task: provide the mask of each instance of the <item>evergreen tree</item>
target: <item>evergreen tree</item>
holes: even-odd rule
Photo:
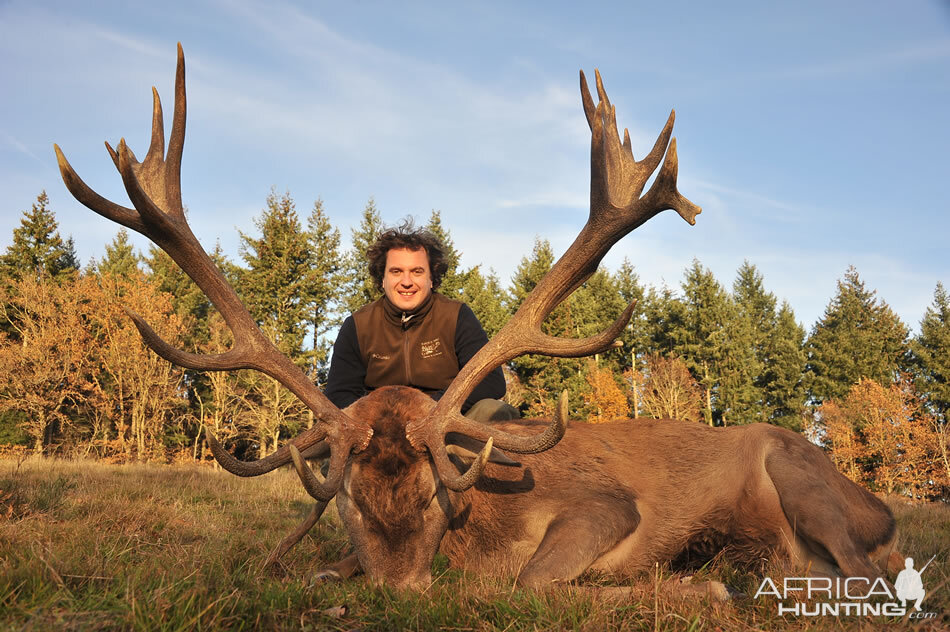
[[[49,198],[44,190],[37,198],[30,211],[24,211],[19,227],[14,230],[12,243],[0,258],[0,275],[16,281],[27,276],[38,279],[50,278],[57,279],[77,271],[79,267],[72,239],[62,240],[54,213],[48,208]]]
[[[619,366],[620,370],[632,369],[637,371],[641,368],[643,359],[649,347],[649,327],[646,321],[646,304],[645,297],[646,293],[632,264],[626,257],[613,277],[620,301],[624,306],[636,300],[636,305],[630,320],[630,324],[624,329],[619,339],[623,345]]]
[[[128,279],[141,272],[139,266],[143,259],[141,255],[135,251],[134,246],[130,243],[128,232],[124,229],[120,229],[110,244],[105,245],[106,255],[98,261],[97,270],[100,275],[109,275]]]
[[[641,358],[651,354],[658,354],[664,356],[675,354],[687,344],[688,333],[686,304],[665,284],[660,290],[652,287],[644,294],[642,323],[644,328]]]
[[[950,421],[950,296],[942,284],[938,282],[935,291],[932,305],[928,307],[920,324],[920,333],[913,342],[914,363],[919,377],[918,381],[920,390],[925,396],[934,412],[944,424]]]
[[[742,390],[747,384],[749,376],[743,373],[727,374],[728,370],[739,371],[741,362],[728,356],[730,351],[738,350],[743,341],[733,344],[735,333],[729,329],[737,325],[736,311],[731,298],[715,278],[712,272],[701,265],[697,259],[687,270],[682,286],[686,311],[685,318],[685,338],[674,350],[686,363],[704,390],[705,404],[704,416],[707,424],[721,423],[723,414],[727,414],[744,401],[738,398],[747,394]],[[733,378],[733,383],[723,384],[723,376]],[[747,331],[741,331],[742,338],[747,338]]]
[[[339,318],[332,313],[332,304],[338,294],[342,280],[342,259],[340,251],[340,233],[338,229],[333,228],[323,208],[323,201],[318,198],[308,219],[308,234],[311,249],[314,283],[311,296],[311,312],[310,323],[313,339],[313,363],[315,369],[322,369],[327,363],[330,343],[323,338],[328,331],[339,324]]]
[[[493,270],[486,276],[481,273],[479,265],[464,272],[462,283],[458,293],[458,299],[465,303],[471,308],[489,337],[493,337],[507,321],[510,315],[505,306],[507,298]]]
[[[572,390],[574,394],[579,393],[582,385],[578,379],[580,373],[572,360],[530,354],[521,356],[512,361],[513,370],[524,387],[526,413],[531,416],[542,416],[552,411],[557,395],[572,380],[576,382]],[[508,313],[514,314],[541,279],[550,269],[555,259],[550,243],[537,237],[530,257],[523,257],[513,276],[508,294]],[[561,305],[542,323],[541,330],[550,335],[562,335],[566,324],[564,316],[565,306]],[[571,408],[575,409],[578,404],[578,397],[570,397]]]
[[[769,340],[776,326],[776,300],[773,294],[765,290],[761,273],[746,260],[740,267],[733,285],[733,297],[738,311],[736,327],[732,332],[734,337],[741,337],[747,345],[738,360],[748,362],[738,370],[752,378],[740,387],[747,389],[744,410],[738,411],[745,422],[767,422],[770,416],[765,399],[766,381],[766,367],[769,362]]]
[[[591,370],[612,372],[619,375],[624,356],[623,351],[614,351],[596,356],[593,362],[578,358],[554,358],[532,355],[523,356],[513,361],[514,369],[524,389],[528,415],[550,415],[559,392],[568,388],[572,415],[584,417],[597,414],[596,409],[602,405],[602,398],[594,392],[603,390],[601,376],[592,375]],[[596,334],[604,330],[618,318],[625,306],[617,281],[603,269],[598,269],[578,290],[554,310],[542,324],[542,331],[550,335],[568,338],[581,338]],[[537,239],[531,256],[523,258],[513,278],[509,296],[509,309],[513,314],[554,263],[554,257],[549,241]]]
[[[456,249],[449,231],[442,225],[440,211],[433,210],[425,229],[439,239],[443,246],[445,258],[448,268],[444,275],[438,292],[445,296],[456,300],[460,299],[462,289],[467,273],[459,267],[461,254]]]
[[[840,399],[847,395],[853,385],[863,378],[871,379],[884,386],[890,384],[907,363],[908,345],[908,329],[884,301],[875,299],[875,292],[867,289],[854,267],[850,267],[837,285],[837,293],[826,308],[823,317],[816,323],[806,344],[807,361],[806,380],[810,397],[816,404],[835,398]]]
[[[533,289],[554,263],[554,255],[550,243],[546,240],[536,237],[531,256],[522,258],[511,281],[511,288],[509,295],[508,309],[513,315]]]
[[[781,426],[800,431],[802,427],[802,413],[804,409],[806,397],[803,376],[805,365],[804,339],[805,332],[795,319],[794,313],[787,302],[784,302],[778,312],[774,326],[768,335],[766,358],[762,382],[765,393],[765,402],[770,422]]]
[[[369,273],[366,255],[367,250],[384,230],[382,221],[374,201],[371,197],[364,209],[359,228],[351,230],[351,249],[343,256],[343,279],[340,303],[345,313],[353,313],[365,305],[379,298],[382,294],[376,287]]]
[[[241,233],[240,255],[248,267],[240,272],[238,286],[245,304],[262,329],[283,353],[298,361],[302,360],[303,346],[308,324],[312,320],[314,298],[321,280],[317,274],[309,235],[303,230],[296,211],[294,202],[289,193],[279,196],[273,190],[267,199],[267,206],[255,223],[262,236],[254,237]]]

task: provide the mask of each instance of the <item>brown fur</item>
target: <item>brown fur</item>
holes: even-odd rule
[[[589,569],[626,576],[650,568],[657,562],[696,565],[721,552],[744,564],[758,565],[776,556],[815,573],[879,576],[870,554],[885,562],[896,536],[895,521],[883,502],[839,474],[821,450],[793,432],[766,425],[720,428],[672,420],[629,420],[603,424],[572,423],[556,447],[536,455],[516,455],[519,467],[490,464],[474,488],[462,493],[450,492],[438,482],[425,454],[414,451],[404,437],[405,424],[432,406],[420,393],[401,386],[378,390],[354,405],[374,420],[374,436],[366,452],[354,457],[347,484],[368,528],[353,538],[361,563],[381,582],[415,585],[400,579],[410,565],[418,583],[428,578],[429,548],[438,546],[454,565],[478,572],[517,575],[521,584],[539,586],[572,579]],[[385,570],[391,550],[415,549],[416,560],[402,560],[398,577]],[[522,434],[536,433],[544,422],[527,420],[496,425],[505,431]]]

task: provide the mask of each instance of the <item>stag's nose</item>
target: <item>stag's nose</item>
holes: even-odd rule
[[[401,573],[391,577],[374,577],[373,581],[376,586],[385,585],[400,590],[420,592],[428,588],[432,584],[431,572],[425,572],[423,573],[411,573],[407,574]]]

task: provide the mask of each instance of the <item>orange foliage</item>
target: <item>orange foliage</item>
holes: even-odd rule
[[[590,361],[586,377],[587,388],[582,394],[585,407],[590,411],[587,420],[591,423],[601,423],[628,416],[629,412],[628,402],[626,396],[615,380],[613,372],[606,368],[599,367],[594,360]]]
[[[667,418],[701,422],[702,416],[702,391],[683,361],[675,357],[665,357],[658,355],[652,355],[647,358],[646,376],[642,379],[641,390],[641,409],[644,416],[660,419]],[[634,388],[638,386],[635,381]]]
[[[821,406],[819,413],[825,432],[824,441],[830,450],[832,459],[842,472],[853,480],[866,483],[886,493],[905,493],[915,497],[933,494],[932,482],[938,460],[938,444],[932,418],[922,405],[909,379],[903,379],[887,387],[866,378],[852,387],[846,398],[841,402],[828,401]]]
[[[17,410],[25,413],[25,421],[20,425],[33,441],[33,450],[42,453],[56,431],[71,422],[69,411],[101,397],[101,392],[96,383],[89,378],[93,359],[88,352],[95,344],[85,323],[89,304],[96,304],[96,285],[85,278],[62,284],[27,277],[13,283],[6,301],[0,300],[0,320],[5,320],[12,329],[13,337],[0,336],[0,366],[5,367],[0,374],[0,410]]]

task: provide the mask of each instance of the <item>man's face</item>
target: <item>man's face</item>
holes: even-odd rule
[[[414,310],[424,302],[430,294],[432,289],[432,282],[426,250],[390,249],[387,253],[386,267],[382,283],[384,292],[388,299],[399,309],[406,312]]]

